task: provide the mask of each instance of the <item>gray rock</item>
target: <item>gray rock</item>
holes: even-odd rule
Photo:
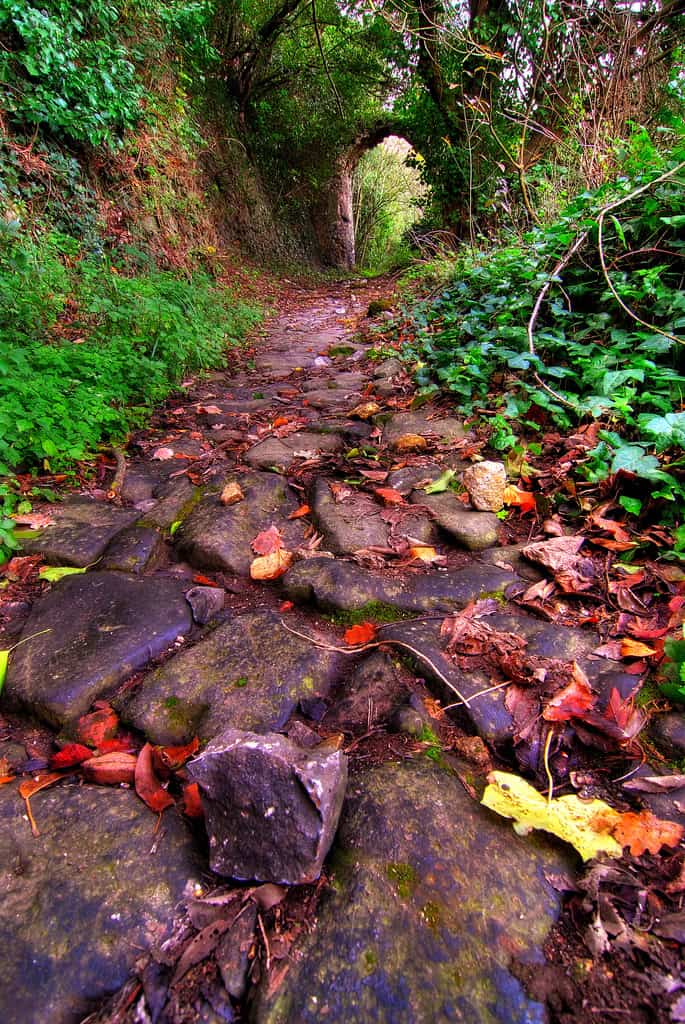
[[[523,557],[522,551],[526,544],[518,545],[505,545],[486,550],[480,553],[480,561],[500,566],[509,566],[519,576],[527,580],[536,581],[544,578],[544,572]]]
[[[361,401],[362,397],[360,392],[347,392],[342,390],[328,389],[324,389],[308,392],[306,397],[308,405],[315,409],[328,410],[346,410],[353,405]]]
[[[199,568],[212,569],[225,569],[241,575],[248,575],[254,554],[250,546],[256,535],[273,524],[281,530],[286,548],[293,550],[301,544],[304,536],[304,527],[300,522],[287,520],[287,516],[299,506],[300,502],[283,477],[270,473],[249,472],[241,475],[233,475],[223,480],[215,493],[207,494],[196,504],[175,535],[178,548],[182,556]],[[245,496],[244,500],[230,506],[223,506],[218,497],[229,480],[238,482]]]
[[[506,470],[502,462],[484,461],[470,466],[463,473],[463,483],[468,492],[471,503],[476,510],[483,511],[498,512],[504,507],[504,492],[507,480]]]
[[[225,597],[225,593],[223,589],[217,587],[203,586],[196,586],[186,592],[185,597],[190,605],[195,622],[201,625],[205,625],[223,609]]]
[[[154,505],[146,510],[144,518],[144,523],[162,530],[168,530],[173,523],[183,519],[185,514],[190,510],[199,492],[186,477],[182,477],[172,482],[164,489],[165,493]]]
[[[467,510],[457,499],[454,494],[447,492],[429,495],[424,492],[413,491],[409,500],[422,505],[430,509],[440,527],[447,532],[461,545],[468,550],[479,551],[495,546],[498,540],[499,521],[493,513]]]
[[[180,581],[158,577],[138,578],[115,572],[93,572],[64,578],[36,603],[22,635],[33,639],[17,648],[10,660],[4,696],[14,705],[21,704],[51,724],[62,725],[85,713],[95,700],[111,692],[115,686],[167,649],[179,635],[186,634],[191,625],[190,609],[184,597]]]
[[[162,540],[159,533],[154,528],[139,525],[135,525],[124,530],[110,543],[98,567],[103,570],[121,571],[131,573],[138,574],[153,566],[159,556],[162,546]]]
[[[0,963],[0,1018],[7,1024],[77,1024],[92,1008],[93,1002],[102,999],[124,983],[142,951],[159,945],[169,932],[175,909],[189,884],[201,878],[202,866],[193,851],[193,841],[180,816],[169,810],[155,839],[155,818],[131,790],[62,783],[33,797],[32,808],[41,836],[32,836],[24,803],[12,785],[0,789],[0,884],[3,896],[0,906],[0,927],[5,941]]]
[[[415,708],[407,704],[396,709],[390,722],[390,726],[393,731],[403,733],[415,737],[421,736],[429,722],[429,717],[427,714],[423,715]]]
[[[336,453],[342,449],[343,443],[340,437],[333,433],[318,433],[310,431],[299,431],[282,439],[275,437],[267,438],[250,448],[245,454],[244,459],[246,463],[255,468],[284,470],[297,459],[311,458],[322,452]]]
[[[413,434],[427,437],[434,436],[444,441],[463,438],[466,433],[462,422],[452,417],[434,418],[429,418],[427,412],[402,412],[393,414],[385,423],[383,427],[383,438],[386,443],[392,445],[402,436]]]
[[[407,574],[394,578],[378,575],[351,563],[327,558],[310,558],[295,564],[282,579],[287,595],[297,603],[312,602],[325,611],[357,611],[372,603],[378,603],[404,611],[450,611],[464,607],[470,601],[484,596],[501,595],[504,588],[516,580],[514,574],[495,567],[473,564],[459,570],[435,570],[424,573]]]
[[[243,999],[247,988],[247,974],[249,965],[248,954],[253,941],[257,920],[257,906],[250,900],[239,912],[230,928],[222,938],[215,949],[215,957],[224,986],[231,997],[237,1000]]]
[[[114,537],[140,517],[139,511],[116,507],[105,503],[82,497],[70,499],[55,512],[56,518],[55,524],[42,529],[37,536],[21,540],[23,553],[40,553],[49,564],[79,567],[84,567],[95,564]]]
[[[303,383],[303,390],[307,392],[320,390],[325,386],[339,390],[350,392],[356,392],[363,388],[367,381],[366,377],[363,373],[347,372],[339,372],[328,379],[324,378],[314,378]]]
[[[409,688],[403,676],[402,666],[387,655],[379,651],[375,651],[354,668],[339,696],[323,719],[326,728],[350,733],[365,732],[380,722],[386,721],[400,702],[407,699]]]
[[[384,517],[384,508],[369,495],[358,491],[353,491],[343,499],[336,499],[329,486],[329,482],[323,478],[318,478],[315,483],[312,503],[314,516],[318,529],[324,534],[323,548],[336,554],[352,554],[359,550],[370,547],[387,547],[390,528]],[[431,543],[435,541],[435,530],[427,514],[420,512],[415,516],[407,510],[403,519],[394,529],[395,536],[409,538],[421,543]]]
[[[424,482],[431,482],[439,477],[444,469],[438,463],[430,462],[423,465],[416,465],[406,466],[388,474],[387,485],[406,497],[413,489]]]
[[[138,692],[121,703],[121,717],[142,731],[155,743],[186,743],[196,732],[203,741],[212,738],[228,727],[264,732],[282,729],[300,699],[328,693],[338,675],[343,656],[321,649],[287,631],[276,614],[268,611],[258,611],[236,616],[216,629],[189,650],[181,652],[145,679]]]
[[[211,868],[217,873],[241,880],[253,879],[288,884],[305,884],[317,879],[334,836],[342,806],[347,778],[347,759],[341,751],[304,750],[283,736],[274,734],[261,735],[228,728],[187,766],[190,777],[199,784],[209,840]]]
[[[374,367],[373,372],[374,379],[392,378],[402,373],[404,369],[402,362],[398,359],[394,357],[390,357],[383,360]]]
[[[515,837],[510,825],[475,804],[457,779],[428,762],[385,766],[356,777],[350,785],[330,865],[334,881],[319,905],[317,927],[301,937],[291,956],[290,970],[278,983],[274,977],[265,979],[253,1016],[257,1024],[318,1024],[322,1019],[349,1024],[446,1024],[457,1021],[484,1024],[543,1024],[544,1008],[529,999],[511,971],[511,961],[543,962],[542,946],[559,913],[559,899],[544,875],[569,871],[569,861],[551,846],[530,837]]]
[[[677,759],[685,757],[685,715],[675,712],[653,715],[650,724],[650,733],[657,745],[665,751],[668,756]]]

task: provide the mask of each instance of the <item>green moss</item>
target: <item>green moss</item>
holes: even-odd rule
[[[354,353],[355,350],[353,346],[343,344],[331,346],[327,351],[328,357],[343,356],[348,356]]]
[[[169,696],[164,700],[163,705],[166,710],[171,710],[177,707],[179,703],[179,699],[173,696]]]
[[[399,609],[392,605],[378,601],[369,601],[357,609],[345,610],[339,609],[331,612],[325,613],[325,617],[335,625],[354,625],[368,621],[379,623],[387,623],[413,618],[415,613]]]
[[[363,974],[367,975],[372,973],[378,967],[378,955],[373,949],[368,948],[363,951],[361,958],[361,969]]]
[[[479,595],[479,600],[492,599],[496,601],[499,604],[503,606],[507,604],[504,587],[502,589],[484,592]]]
[[[442,920],[442,915],[440,907],[435,901],[429,901],[421,908],[421,916],[431,929],[432,931],[436,931]]]
[[[402,899],[406,900],[410,898],[418,882],[418,877],[413,867],[409,863],[395,862],[390,862],[386,868],[386,873],[387,877],[393,885],[397,893]]]
[[[232,688],[242,688],[248,686],[248,680],[246,676],[241,676],[235,680],[232,684]]]

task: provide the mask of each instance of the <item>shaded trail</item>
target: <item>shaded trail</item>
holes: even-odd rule
[[[473,510],[450,489],[427,494],[424,485],[467,468],[470,439],[461,422],[438,406],[411,407],[411,386],[396,358],[368,359],[373,337],[364,315],[377,285],[349,283],[304,293],[266,328],[264,342],[235,368],[186,387],[131,441],[120,499],[108,500],[104,491],[70,498],[26,549],[53,564],[88,568],[37,592],[31,609],[15,600],[4,622],[8,637],[35,637],[12,656],[3,702],[5,729],[0,755],[20,772],[41,767],[55,735],[74,738],[78,720],[100,702],[109,701],[132,738],[129,745],[207,743],[229,728],[284,735],[313,757],[342,748],[350,758],[350,778],[340,829],[320,882],[266,895],[210,874],[202,824],[189,824],[176,806],[165,811],[160,826],[131,790],[97,787],[73,775],[34,799],[40,838],[32,837],[15,783],[0,788],[0,863],[6,876],[0,919],[11,951],[0,967],[4,1021],[71,1023],[123,983],[141,953],[154,952],[100,1020],[309,1022],[314,1021],[543,1021],[543,1007],[527,997],[510,964],[536,959],[559,910],[559,896],[546,879],[572,870],[569,859],[549,844],[517,838],[473,799],[497,751],[510,757],[517,724],[501,687],[492,689],[492,663],[454,657],[441,633],[441,620],[478,600],[483,623],[495,634],[525,638],[527,654],[579,663],[606,705],[613,687],[627,697],[638,682],[617,663],[592,655],[600,640],[594,631],[554,625],[527,613],[509,599],[541,577],[516,546],[502,543],[502,526],[494,512]],[[288,569],[271,582],[252,579],[255,537],[275,527]],[[373,621],[384,647],[341,654],[344,627]],[[276,814],[271,843],[287,848],[294,823]],[[197,958],[179,973],[178,960],[198,931]],[[246,803],[259,804],[261,779],[256,777]]]

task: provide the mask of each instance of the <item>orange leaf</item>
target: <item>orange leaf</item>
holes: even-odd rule
[[[169,746],[157,748],[163,765],[169,770],[174,771],[181,767],[190,757],[198,751],[199,747],[199,740],[196,735],[189,743],[179,746]]]
[[[0,785],[4,785],[11,782],[15,781],[16,777],[15,775],[2,775],[0,778]]]
[[[416,545],[409,548],[409,553],[412,558],[425,562],[430,563],[440,559],[441,557],[433,546]]]
[[[284,547],[284,543],[280,531],[276,526],[272,525],[268,529],[261,532],[252,541],[251,546],[256,555],[260,555],[265,556],[273,553]]]
[[[401,505],[405,504],[405,500],[401,494],[396,490],[392,488],[375,488],[374,493],[383,500],[386,505]]]
[[[64,776],[58,773],[52,772],[39,775],[34,779],[26,780],[19,785],[19,795],[25,800],[28,817],[34,837],[39,837],[40,834],[33,816],[30,804],[30,798],[36,793],[42,789],[52,785],[64,777]]]
[[[250,568],[250,575],[253,580],[266,581],[277,579],[287,571],[291,564],[293,559],[292,553],[282,548],[263,556],[256,557],[252,562]]]
[[[657,653],[653,648],[639,641],[628,638],[622,638],[620,645],[620,650],[621,656],[625,658],[630,657],[647,657],[652,656]]]
[[[294,607],[294,603],[289,600],[284,600],[279,607],[279,611],[283,613],[284,612],[291,611]]]
[[[376,624],[369,622],[363,622],[349,628],[344,634],[345,642],[351,645],[357,645],[364,644],[374,639],[377,629]]]
[[[119,720],[115,711],[108,705],[96,711],[81,717],[78,722],[77,731],[77,740],[89,746],[100,748],[103,742],[114,738],[119,726]]]
[[[90,748],[78,743],[73,743],[67,745],[49,758],[49,767],[53,770],[57,770],[69,768],[79,764],[86,760],[92,758],[93,754]]]
[[[575,716],[580,716],[594,706],[597,696],[591,689],[585,674],[574,661],[571,681],[554,695],[543,711],[543,717],[549,721],[565,721]]]
[[[504,490],[503,499],[505,504],[508,505],[519,507],[522,513],[535,512],[537,508],[534,494],[526,491],[514,485],[508,485]]]
[[[629,846],[632,856],[639,856],[648,851],[653,854],[657,854],[663,845],[671,847],[676,846],[680,841],[683,835],[683,827],[677,823],[656,818],[650,811],[645,810],[639,813],[627,812],[622,814],[619,821],[613,830],[614,837],[623,846]]]
[[[297,509],[293,512],[289,514],[287,518],[290,520],[294,520],[308,515],[311,513],[311,507],[307,504],[303,504]]]
[[[169,794],[160,784],[154,773],[152,757],[152,747],[150,743],[146,743],[139,754],[135,768],[135,789],[138,795],[147,805],[152,810],[159,814],[174,803],[173,799]]]
[[[201,800],[199,787],[198,783],[188,783],[183,788],[183,803],[182,808],[183,812],[187,817],[194,818],[201,818],[205,815]]]
[[[273,420],[272,427],[277,428],[286,425],[290,422],[290,418],[285,416],[280,416]]]
[[[219,585],[215,581],[204,575],[199,573],[195,573],[192,581],[200,585],[212,587],[219,588]]]

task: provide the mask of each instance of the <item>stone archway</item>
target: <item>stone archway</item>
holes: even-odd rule
[[[321,190],[313,209],[313,223],[319,251],[319,257],[323,265],[344,270],[353,270],[356,263],[355,240],[353,216],[352,173],[362,155],[393,135],[407,139],[406,133],[398,122],[389,119],[376,125],[355,139],[351,145],[336,161],[332,174]]]

